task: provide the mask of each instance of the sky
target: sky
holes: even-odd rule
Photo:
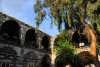
[[[34,19],[36,16],[35,11],[34,13],[34,8],[33,7],[36,2],[36,0],[0,0],[0,11],[6,14],[14,16],[15,18],[26,23],[30,24],[34,27],[36,27],[36,23],[35,25],[36,20]],[[53,25],[53,27],[51,30],[50,26],[51,20],[48,16],[47,19],[45,19],[39,27],[39,29],[43,30],[44,31],[48,34],[52,36],[57,35],[59,32],[57,28],[57,26]],[[64,23],[62,26],[62,31],[64,28]],[[86,21],[88,21],[89,24],[88,18]],[[48,19],[50,20],[47,20]]]
[[[36,27],[36,23],[35,25],[36,20],[34,19],[36,16],[35,11],[34,13],[34,8],[33,7],[36,2],[36,0],[0,0],[0,11],[6,14],[14,16],[15,18],[26,23],[30,24],[34,27]],[[44,31],[48,34],[52,36],[57,35],[59,32],[57,28],[58,27],[53,25],[53,26],[52,30],[50,27],[51,19],[47,17],[47,19],[45,19],[39,27],[39,29],[43,30]],[[47,20],[48,19],[50,20]]]

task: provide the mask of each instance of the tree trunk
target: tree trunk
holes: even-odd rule
[[[91,38],[91,55],[93,58],[94,64],[97,66],[95,67],[99,67],[97,55],[96,57],[96,37],[92,30],[90,28]]]
[[[85,25],[88,29],[88,32],[90,32],[91,38],[91,55],[93,59],[93,61],[96,67],[99,67],[98,59],[96,55],[96,45],[97,39],[94,33],[93,34],[93,30],[89,27],[89,25],[84,23],[84,27]]]

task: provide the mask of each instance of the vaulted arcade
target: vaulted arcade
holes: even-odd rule
[[[7,20],[9,21],[4,22],[1,27],[0,34],[1,35],[0,38],[1,39],[4,41],[13,43],[20,44],[20,27],[18,23],[16,21],[12,20]]]

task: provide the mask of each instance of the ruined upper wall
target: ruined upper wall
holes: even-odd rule
[[[35,31],[35,29],[36,28],[31,25],[27,23],[25,23],[17,19],[13,16],[5,14],[2,12],[0,12],[0,28],[4,22],[10,20],[16,21],[21,27],[25,32],[30,29],[34,29]],[[51,37],[51,36],[47,34],[42,30],[39,30],[38,28],[38,33],[40,36],[38,37],[43,38],[41,37],[46,36]]]

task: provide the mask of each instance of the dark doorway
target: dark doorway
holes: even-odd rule
[[[42,44],[44,50],[45,48],[47,50],[49,46],[49,38],[46,36],[44,36],[42,40]]]
[[[44,55],[44,57],[42,59],[41,66],[44,67],[51,67],[51,60],[49,56],[48,55]]]

